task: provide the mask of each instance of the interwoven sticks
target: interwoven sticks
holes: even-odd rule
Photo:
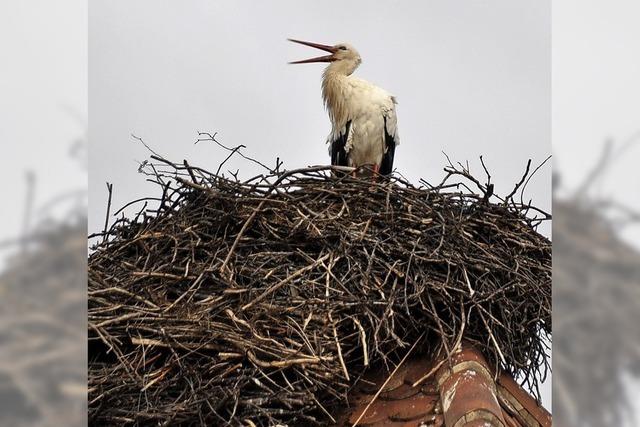
[[[316,167],[258,177],[245,182],[157,158],[152,177],[163,189],[157,214],[118,220],[106,233],[89,258],[90,418],[95,423],[200,423],[207,424],[306,425],[331,423],[332,406],[344,403],[347,392],[369,367],[383,365],[392,368],[422,335],[417,352],[450,351],[464,338],[476,344],[495,366],[524,377],[533,389],[548,366],[545,339],[551,332],[551,243],[536,232],[525,212],[529,208],[510,201],[492,205],[481,195],[458,191],[450,182],[434,188],[418,188],[398,178],[375,182],[332,177],[330,167]]]

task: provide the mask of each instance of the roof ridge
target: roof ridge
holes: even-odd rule
[[[436,356],[423,355],[413,357],[392,373],[385,375],[381,372],[373,370],[355,386],[349,398],[351,408],[343,408],[338,425],[351,425],[359,419],[358,426],[421,426],[428,425],[440,427],[551,427],[551,414],[543,407],[507,373],[496,374],[495,369],[490,367],[481,351],[468,342],[463,342],[462,347],[448,356],[444,352]],[[372,399],[375,394],[380,396],[377,400]]]

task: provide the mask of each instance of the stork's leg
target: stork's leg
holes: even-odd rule
[[[376,182],[376,178],[378,174],[380,169],[380,165],[376,164],[374,164],[373,167],[373,171],[374,173],[372,175],[372,182],[374,183]]]

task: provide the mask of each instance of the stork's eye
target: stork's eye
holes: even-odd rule
[[[339,46],[339,49],[342,50],[346,50],[348,49],[344,46]]]

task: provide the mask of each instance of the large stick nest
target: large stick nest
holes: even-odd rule
[[[532,207],[516,203],[512,196],[490,204],[492,185],[481,185],[466,171],[451,167],[443,184],[418,188],[398,178],[380,181],[333,177],[327,166],[260,176],[245,182],[157,158],[150,178],[163,188],[158,210],[151,214],[144,209],[134,219],[121,218],[106,231],[89,259],[89,415],[92,423],[199,423],[206,424],[307,425],[331,423],[331,410],[345,402],[346,395],[367,369],[391,369],[418,339],[420,352],[452,351],[464,338],[475,344],[499,368],[520,377],[534,391],[548,368],[547,354],[551,328],[551,242],[535,231]],[[476,195],[463,184],[447,182],[457,176],[476,183],[486,194]]]

